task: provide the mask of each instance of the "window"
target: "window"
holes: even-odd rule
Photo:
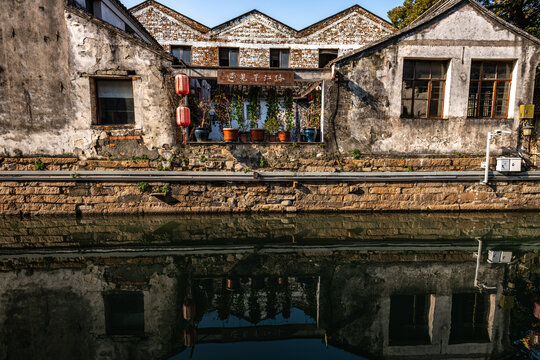
[[[230,67],[238,67],[239,65],[239,49],[237,48],[219,48],[219,66]]]
[[[319,68],[323,68],[331,61],[337,58],[338,56],[338,50],[336,49],[320,49],[319,52]]]
[[[401,116],[409,118],[443,118],[443,113],[444,91],[448,61],[416,60],[404,60],[403,72],[402,95],[402,109]]]
[[[454,294],[452,297],[451,328],[449,344],[489,342],[488,325],[488,315],[490,306],[489,301],[489,295],[477,293],[466,293],[462,294]]]
[[[270,67],[275,68],[288,68],[289,66],[289,50],[285,49],[271,49],[270,52]]]
[[[180,61],[182,61],[186,64],[191,64],[191,47],[189,46],[171,46],[171,52],[174,57]]]
[[[389,343],[391,346],[400,345],[422,345],[431,343],[428,327],[429,318],[430,294],[424,294],[422,295],[395,295],[391,296],[389,331]]]
[[[115,125],[132,124],[135,122],[134,115],[134,102],[132,84],[132,80],[102,79],[95,79],[97,99],[97,124],[104,125]]]
[[[108,335],[144,335],[144,301],[142,292],[119,292],[104,295],[105,306],[106,328]]]
[[[509,98],[512,74],[512,67],[513,63],[510,61],[473,61],[471,67],[470,85],[467,116],[481,118],[506,118],[508,115],[508,110]]]

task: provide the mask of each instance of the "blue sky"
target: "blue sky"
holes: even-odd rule
[[[205,25],[213,27],[244,13],[251,10],[256,9],[296,29],[301,29],[351,6],[357,4],[388,21],[387,12],[391,9],[402,4],[404,0],[373,0],[369,1],[349,0],[226,0],[157,0],[163,4]],[[133,7],[144,0],[121,0],[128,8]]]

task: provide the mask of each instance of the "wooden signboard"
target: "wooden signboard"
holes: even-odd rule
[[[224,69],[222,70],[218,70],[218,84],[225,85],[243,85],[266,86],[294,86],[294,71],[283,71],[279,70],[275,71],[269,70],[244,70]]]

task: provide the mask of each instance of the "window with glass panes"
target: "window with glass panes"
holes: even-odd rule
[[[238,67],[239,65],[239,49],[237,48],[219,48],[219,66],[230,67]]]
[[[443,118],[443,113],[444,93],[448,61],[418,60],[404,60],[403,72],[402,95],[402,117],[419,118]]]
[[[270,52],[270,67],[279,68],[288,68],[289,66],[289,50],[285,49],[271,49]]]
[[[173,56],[177,59],[182,61],[186,64],[191,64],[191,47],[189,46],[171,46],[171,52]]]
[[[480,118],[506,118],[508,115],[509,98],[512,76],[513,61],[473,61],[471,65],[470,88],[469,92],[467,117]]]

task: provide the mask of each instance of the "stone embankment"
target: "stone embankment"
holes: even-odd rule
[[[272,183],[227,183],[223,182],[209,183],[130,183],[78,182],[3,182],[0,186],[0,212],[5,215],[139,214],[222,212],[264,212],[268,211],[289,212],[324,211],[449,211],[472,210],[540,210],[540,182],[498,182],[490,186],[477,183],[443,182],[377,183],[300,183],[294,182]]]

